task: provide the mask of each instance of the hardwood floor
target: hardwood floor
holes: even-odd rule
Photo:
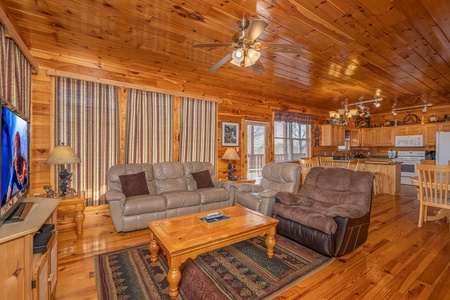
[[[276,299],[437,299],[450,299],[450,233],[448,224],[444,221],[428,222],[421,228],[417,227],[419,209],[414,187],[402,186],[402,192],[395,196],[387,195],[376,196],[373,200],[371,224],[368,241],[352,253],[338,258],[332,263],[277,297]],[[147,229],[129,233],[116,233],[110,219],[108,205],[97,207],[87,207],[83,236],[78,239],[75,233],[75,227],[72,223],[71,214],[64,212],[59,216],[60,221],[58,242],[59,276],[56,299],[97,299],[94,272],[94,255],[149,242],[149,235]]]

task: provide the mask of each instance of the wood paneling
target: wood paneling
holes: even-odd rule
[[[447,1],[395,0],[370,1],[366,0],[323,1],[319,0],[237,1],[187,1],[175,0],[151,2],[140,0],[125,4],[122,0],[99,1],[41,0],[0,0],[3,19],[15,39],[21,37],[33,56],[39,52],[47,58],[46,68],[103,77],[176,91],[190,92],[201,96],[226,98],[250,105],[256,101],[266,106],[301,105],[329,110],[339,108],[343,96],[355,103],[362,95],[367,99],[373,96],[376,89],[381,89],[384,100],[380,108],[372,108],[372,114],[389,112],[395,100],[398,107],[420,104],[423,97],[435,105],[450,104],[450,25],[447,17],[450,7]],[[236,23],[244,15],[250,19],[263,19],[270,24],[258,39],[262,42],[297,44],[303,47],[294,53],[263,51],[261,59],[266,71],[257,77],[250,68],[240,68],[227,63],[215,73],[207,73],[208,68],[232,50],[223,48],[192,48],[193,43],[206,42],[231,42],[231,37],[237,32]],[[75,67],[71,60],[78,60]],[[258,112],[257,106],[251,115]],[[340,99],[341,91],[345,91]]]

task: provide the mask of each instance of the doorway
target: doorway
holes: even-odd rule
[[[262,177],[262,169],[266,162],[267,131],[268,123],[264,122],[251,121],[247,120],[246,123],[246,131],[247,135],[246,142],[246,153],[244,161],[246,164],[246,169],[247,179],[252,180],[256,180],[257,183]]]

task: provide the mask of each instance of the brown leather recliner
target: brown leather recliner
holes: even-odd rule
[[[273,217],[279,220],[277,227],[277,232],[310,248],[325,255],[338,257],[352,251],[367,240],[370,221],[370,216],[372,200],[372,192],[374,175],[369,172],[355,171],[343,168],[333,168],[313,167],[309,172],[299,194],[281,192],[276,195],[276,202],[272,209]]]

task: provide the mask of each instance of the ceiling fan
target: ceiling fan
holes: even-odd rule
[[[259,59],[261,55],[260,50],[270,49],[271,51],[282,52],[291,52],[295,53],[299,52],[301,46],[299,45],[264,43],[257,42],[256,40],[264,31],[269,24],[265,20],[256,19],[251,21],[244,18],[238,22],[237,26],[239,30],[236,34],[233,35],[231,44],[229,43],[198,43],[193,45],[194,48],[228,47],[232,47],[235,49],[230,53],[228,54],[210,68],[207,72],[214,72],[228,61],[235,65],[245,67],[251,67],[256,74],[260,74],[265,70]]]

